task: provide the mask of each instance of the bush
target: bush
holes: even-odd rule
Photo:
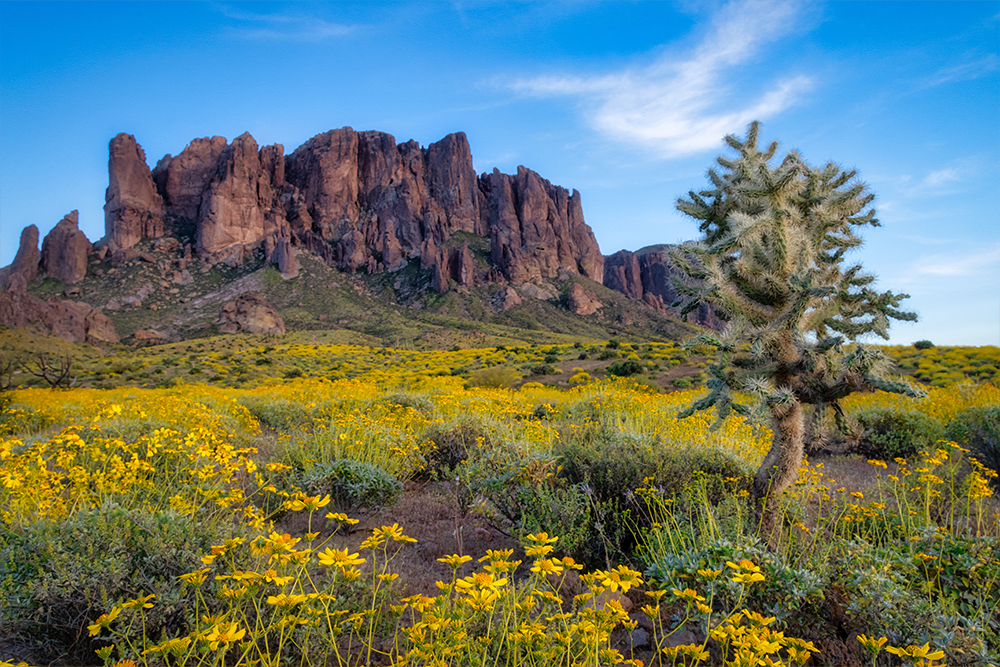
[[[919,350],[924,350],[931,349],[935,347],[933,343],[929,340],[920,340],[913,343],[913,347]]]
[[[964,445],[970,450],[969,455],[975,457],[979,462],[995,471],[1000,472],[1000,407],[992,406],[978,406],[967,409],[958,414],[946,430],[946,437]],[[1000,476],[992,479],[994,484],[1000,484]]]
[[[497,366],[487,368],[479,369],[473,372],[466,383],[467,387],[503,388],[508,388],[521,379],[520,376],[515,369],[509,367]]]
[[[37,662],[59,661],[70,664],[93,664],[96,643],[87,637],[86,626],[117,602],[155,593],[156,605],[147,612],[146,636],[159,636],[163,631],[173,636],[186,634],[195,601],[194,590],[178,586],[178,576],[204,567],[199,557],[235,534],[228,525],[202,522],[195,517],[170,510],[155,512],[123,509],[113,503],[61,520],[41,520],[6,531],[0,546],[0,628],[0,644],[17,639],[32,642]]]
[[[609,375],[620,377],[628,377],[644,373],[645,369],[640,361],[633,359],[625,359],[613,363],[608,366],[606,370]]]
[[[534,366],[530,369],[530,374],[533,376],[544,376],[556,374],[557,370],[552,364],[545,363]]]
[[[633,557],[636,544],[636,535],[651,524],[645,505],[633,491],[644,486],[655,486],[666,496],[680,498],[697,474],[702,472],[708,499],[715,503],[738,490],[750,488],[752,476],[740,463],[717,451],[687,450],[661,445],[649,446],[629,440],[606,442],[596,439],[589,442],[575,442],[557,449],[561,467],[560,476],[570,485],[577,485],[588,490],[591,498],[594,529],[575,557],[591,565],[602,565],[611,560]]]
[[[318,465],[302,475],[301,487],[307,495],[330,496],[333,504],[337,510],[348,513],[363,509],[376,509],[390,506],[396,502],[402,493],[403,487],[401,482],[393,476],[374,465],[347,459],[339,459],[331,462]]]
[[[890,408],[872,408],[860,411],[854,415],[859,426],[864,429],[861,440],[857,446],[859,453],[870,458],[889,460],[898,457],[910,457],[923,450],[931,451],[937,441],[945,436],[944,428],[938,420],[926,414],[912,410],[901,410]]]
[[[469,458],[471,452],[476,448],[482,446],[489,446],[489,435],[472,424],[461,424],[450,429],[442,431],[431,431],[427,436],[434,445],[427,455],[427,471],[435,473],[443,473],[448,474]]]

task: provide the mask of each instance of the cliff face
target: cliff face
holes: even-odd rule
[[[675,312],[670,306],[676,299],[678,295],[673,283],[673,279],[683,279],[684,274],[674,266],[670,258],[671,245],[648,247],[636,252],[622,250],[605,258],[603,281],[604,285],[633,299],[640,300],[656,310],[663,312]],[[697,310],[689,314],[689,320],[703,326],[721,330],[723,323],[708,305],[702,304]]]
[[[130,135],[118,135],[110,144],[105,244],[113,251],[127,249],[144,239],[170,234],[192,237],[202,261],[240,263],[247,251],[263,246],[268,256],[287,263],[291,246],[306,248],[344,271],[398,271],[411,259],[419,259],[422,267],[436,266],[435,289],[446,291],[453,281],[463,286],[500,278],[516,283],[555,276],[560,269],[600,281],[604,261],[592,232],[583,217],[579,194],[554,185],[522,166],[516,175],[474,173],[470,146],[464,133],[451,134],[424,149],[412,141],[399,144],[389,134],[341,128],[317,135],[285,157],[281,144],[259,147],[248,133],[228,143],[221,137],[194,139],[178,157],[167,155],[150,172],[141,148]],[[489,239],[493,267],[477,276],[470,254],[438,251],[459,231]]]

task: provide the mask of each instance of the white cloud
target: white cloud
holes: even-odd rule
[[[775,41],[795,29],[804,3],[766,0],[750,0],[726,4],[713,18],[709,31],[699,44],[682,56],[665,54],[649,65],[598,76],[543,76],[518,80],[509,85],[517,91],[538,96],[575,96],[584,102],[588,120],[597,130],[614,138],[649,148],[663,157],[674,157],[716,148],[725,134],[740,130],[752,120],[771,117],[792,105],[814,83],[810,77],[799,75],[773,81],[750,102],[719,109],[718,103],[729,87],[730,68],[749,62],[764,44]]]
[[[320,41],[328,38],[344,36],[355,30],[355,26],[345,25],[324,20],[313,16],[286,14],[260,14],[240,11],[224,6],[221,11],[226,16],[249,25],[235,29],[237,35],[246,39],[293,41]],[[267,27],[255,27],[260,24]]]
[[[990,54],[980,59],[955,66],[939,69],[924,81],[922,87],[927,88],[942,85],[946,83],[973,80],[986,76],[1000,68],[1000,62],[996,54]]]
[[[954,168],[948,168],[932,172],[925,177],[922,182],[924,186],[931,187],[939,187],[951,182],[955,182],[960,180],[960,174],[958,170]]]
[[[913,269],[916,274],[953,277],[977,275],[987,270],[992,270],[994,276],[1000,274],[1000,244],[990,249],[979,253],[965,254],[941,254],[924,256],[915,262]]]

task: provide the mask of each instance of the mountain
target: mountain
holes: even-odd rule
[[[670,317],[672,271],[666,252],[617,253],[605,259],[583,214],[580,194],[550,183],[532,170],[520,166],[516,174],[474,173],[470,146],[464,133],[451,134],[425,148],[412,141],[399,143],[387,133],[341,128],[317,135],[286,156],[282,144],[259,146],[248,132],[229,142],[220,137],[194,139],[177,157],[167,154],[150,170],[143,150],[132,135],[121,133],[110,141],[104,237],[92,245],[79,229],[76,211],[66,216],[39,245],[36,226],[25,227],[14,263],[0,271],[0,324],[10,327],[32,326],[74,341],[115,342],[119,337],[143,340],[174,339],[216,333],[350,325],[345,303],[360,300],[369,319],[388,309],[412,320],[416,313],[444,313],[462,319],[560,331],[612,332],[637,327],[651,335],[676,337],[690,330]],[[67,311],[83,325],[63,326]]]

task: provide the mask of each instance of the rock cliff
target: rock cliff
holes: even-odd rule
[[[515,283],[555,276],[560,268],[599,281],[603,274],[603,260],[592,232],[583,217],[579,194],[554,185],[522,166],[514,176],[495,171],[477,178],[465,133],[454,133],[425,148],[412,141],[397,144],[390,134],[341,128],[317,135],[285,157],[281,144],[260,147],[248,133],[228,143],[220,137],[194,139],[177,157],[166,155],[150,172],[143,151],[131,135],[119,134],[110,145],[105,244],[113,251],[126,250],[140,241],[169,234],[191,239],[202,262],[241,264],[247,253],[262,247],[274,263],[283,262],[282,275],[290,278],[291,247],[306,248],[343,271],[399,271],[413,258],[424,267],[436,266],[437,289],[447,289],[447,280],[463,285],[500,278]],[[437,250],[459,231],[488,239],[495,271],[476,276],[470,259]]]
[[[677,292],[673,284],[673,279],[682,279],[684,274],[674,266],[670,258],[670,253],[674,246],[658,245],[641,249],[635,252],[622,250],[605,258],[603,281],[604,285],[633,299],[642,301],[651,307],[662,312],[676,312],[670,306],[677,299]],[[700,325],[720,330],[723,324],[708,306],[703,304],[688,316],[690,320]]]

